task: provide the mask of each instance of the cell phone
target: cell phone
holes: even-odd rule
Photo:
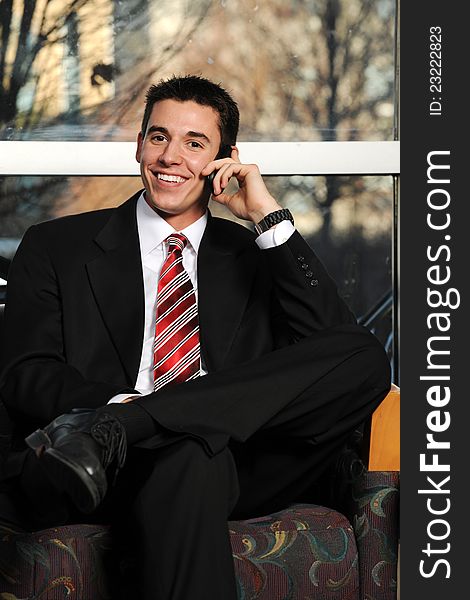
[[[232,147],[231,145],[226,145],[226,144],[221,146],[219,152],[215,158],[214,160],[217,160],[222,158],[231,157]],[[207,181],[212,185],[212,183],[214,179],[217,172],[218,171],[214,171],[206,177]]]

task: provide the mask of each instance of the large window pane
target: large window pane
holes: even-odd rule
[[[2,32],[0,54],[0,137],[4,139],[133,140],[140,123],[145,91],[150,83],[174,73],[199,73],[220,82],[234,94],[240,105],[242,117],[240,140],[358,140],[393,139],[393,97],[395,0],[190,0],[39,0],[32,2],[5,0],[0,6]]]

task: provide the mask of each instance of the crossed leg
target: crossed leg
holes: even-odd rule
[[[371,334],[359,326],[347,325],[320,332],[289,347],[275,351],[254,361],[152,394],[136,401],[157,424],[172,432],[163,445],[157,436],[142,440],[129,450],[129,460],[115,487],[93,518],[103,517],[119,526],[126,520],[135,541],[140,575],[137,581],[139,597],[145,600],[236,600],[236,591],[227,520],[270,512],[293,502],[316,480],[350,433],[372,412],[390,389],[390,368],[382,347]]]
[[[164,394],[151,395],[138,401],[157,421],[177,433],[172,443],[153,451],[150,439],[136,446],[146,446],[151,465],[150,475],[139,489],[132,504],[138,538],[141,545],[142,598],[169,600],[209,600],[236,598],[232,559],[226,520],[265,514],[284,507],[298,499],[318,478],[352,431],[371,413],[390,388],[390,368],[383,349],[371,334],[357,326],[346,326],[322,332],[289,348],[274,352],[256,361],[182,385]],[[173,395],[173,405],[167,400]]]

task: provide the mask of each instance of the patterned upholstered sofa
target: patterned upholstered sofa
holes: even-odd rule
[[[324,506],[300,504],[262,518],[229,523],[240,600],[325,600],[332,599],[391,600],[396,597],[398,478],[395,472],[371,472],[364,474],[350,489],[348,516]],[[106,526],[81,524],[29,533],[0,522],[0,599],[5,600],[57,600],[65,598],[80,600],[101,600],[113,598],[111,577],[115,568],[126,569],[125,561],[116,557],[114,564],[110,533]],[[133,598],[131,577],[127,584],[130,594],[125,598]]]
[[[359,443],[348,446],[322,482],[324,497],[321,504],[297,504],[277,513],[250,520],[229,522],[230,532],[240,600],[392,600],[396,598],[397,578],[399,483],[399,470],[367,470],[359,454]],[[108,526],[85,523],[33,532],[25,531],[2,520],[0,495],[0,600],[116,600],[136,598],[131,558],[118,552]],[[0,443],[6,443],[5,417],[0,413]],[[389,393],[395,403],[399,401],[398,390]]]
[[[397,572],[399,472],[362,471],[360,459],[354,458],[347,463],[350,477],[340,481],[337,475],[333,490],[342,511],[321,505],[297,504],[277,513],[250,520],[229,522],[240,600],[327,600],[331,599],[392,600],[396,597]],[[109,528],[101,525],[80,524],[33,532],[24,531],[0,521],[0,599],[5,600],[58,600],[66,597],[72,600],[100,600],[120,598],[134,598],[131,560],[113,551]],[[121,595],[114,591],[113,584],[116,579],[116,569],[123,573],[126,591]]]

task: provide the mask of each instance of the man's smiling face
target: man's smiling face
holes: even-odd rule
[[[153,107],[144,137],[139,132],[136,158],[140,165],[141,176],[146,190],[146,201],[177,230],[183,229],[204,214],[211,190],[205,184],[205,178],[200,174],[204,167],[215,158],[219,150],[221,139],[219,127],[219,114],[211,107],[198,104],[192,101],[179,101],[168,99],[156,103]]]

